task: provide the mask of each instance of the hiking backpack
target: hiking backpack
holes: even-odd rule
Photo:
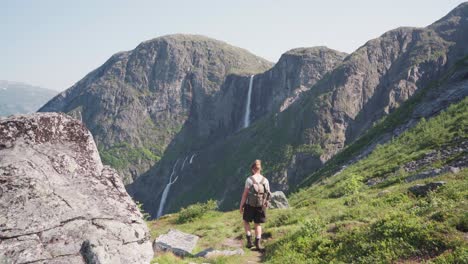
[[[265,177],[262,177],[262,180],[258,183],[252,175],[250,178],[253,184],[249,187],[249,190],[247,198],[247,204],[253,207],[263,207],[270,198],[270,194],[269,190],[266,189],[265,182]]]

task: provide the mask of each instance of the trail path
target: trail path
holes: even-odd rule
[[[262,259],[263,255],[261,252],[255,250],[247,249],[244,245],[245,241],[234,238],[228,238],[224,241],[223,241],[222,245],[234,249],[239,248],[243,249],[245,253],[240,260],[239,264],[240,263],[244,264],[245,263],[262,263]]]

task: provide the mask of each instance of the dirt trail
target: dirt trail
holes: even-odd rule
[[[250,263],[248,264],[258,263],[262,263],[262,259],[263,255],[261,252],[255,250],[251,250],[244,247],[244,241],[234,238],[228,238],[223,241],[222,245],[231,248],[239,248],[244,249],[245,253],[240,260],[239,264]]]

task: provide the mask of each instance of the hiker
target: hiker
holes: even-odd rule
[[[262,229],[261,224],[266,222],[266,210],[271,195],[268,181],[264,176],[260,174],[261,170],[261,160],[256,160],[251,166],[252,176],[248,177],[246,181],[240,204],[240,212],[243,216],[244,228],[246,232],[247,246],[249,248],[253,247],[252,240],[250,222],[254,221],[255,229],[255,246],[257,250],[262,251],[261,242]]]

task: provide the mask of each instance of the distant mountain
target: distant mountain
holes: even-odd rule
[[[0,80],[0,116],[8,116],[14,114],[22,114],[35,112],[49,100],[59,92],[52,90],[30,85],[25,83]]]

